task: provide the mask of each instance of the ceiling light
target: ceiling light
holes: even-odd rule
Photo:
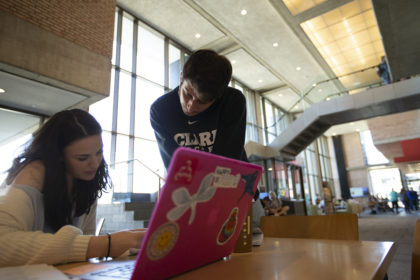
[[[318,92],[322,92],[322,89],[318,89]]]
[[[280,97],[282,97],[284,95],[280,93],[280,94],[277,95]]]
[[[296,109],[300,106],[297,105],[293,108],[297,108]]]
[[[270,168],[268,168],[268,171],[272,171],[273,170],[270,166]]]
[[[232,60],[231,63],[234,64],[236,63],[236,60]]]
[[[361,131],[359,130],[361,129],[356,129],[357,132]]]
[[[350,125],[354,125],[354,122],[351,122]]]
[[[279,43],[278,45],[278,42],[274,42],[273,45],[273,47],[278,47]]]
[[[195,38],[197,38],[197,39],[201,37],[201,36],[198,32],[196,35],[195,33]]]
[[[5,90],[1,88],[0,89],[0,93],[5,93]]]
[[[334,136],[335,136],[338,134],[336,133],[331,134]]]
[[[315,83],[313,83],[312,86],[315,87],[318,85]]]
[[[247,10],[244,9],[241,11],[241,15],[246,15],[247,14]]]
[[[330,97],[327,97],[326,100],[329,101],[330,99]]]
[[[296,66],[296,70],[299,71],[302,69],[299,65],[297,68]]]
[[[262,83],[264,81],[260,79],[259,81],[258,79],[258,83]]]

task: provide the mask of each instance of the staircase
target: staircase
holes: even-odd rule
[[[371,118],[374,117],[403,112],[420,108],[420,77],[415,77],[410,79],[397,82],[388,85],[370,89],[360,93],[336,98],[329,101],[320,102],[313,105],[300,116],[284,131],[271,143],[267,147],[257,143],[247,143],[245,147],[248,157],[267,158],[279,156],[289,159],[293,159],[311,143],[332,126],[339,124]]]
[[[128,211],[133,211],[133,217],[134,221],[142,221],[143,223],[144,228],[147,228],[148,226],[149,221],[153,211],[155,204],[154,202],[129,202],[125,203],[125,210]]]

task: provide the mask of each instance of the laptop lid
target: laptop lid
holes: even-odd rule
[[[168,171],[165,184],[152,214],[148,229],[139,252],[131,279],[164,279],[215,261],[231,254],[234,248],[260,178],[262,168],[256,165],[212,154],[181,147],[174,152]]]

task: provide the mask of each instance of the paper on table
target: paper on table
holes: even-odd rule
[[[68,280],[68,277],[64,275],[64,274],[54,267],[50,265],[42,264],[38,264],[34,265],[29,265],[9,267],[0,268],[0,274],[2,280],[14,280],[18,279],[27,280]]]

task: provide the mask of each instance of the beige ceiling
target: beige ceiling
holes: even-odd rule
[[[356,89],[380,83],[373,67],[380,62],[380,58],[384,53],[370,0],[283,0],[237,0],[233,1],[209,0],[145,0],[141,1],[125,0],[116,0],[118,5],[192,51],[202,48],[211,48],[226,56],[232,61],[234,78],[246,86],[261,93],[265,97],[286,111],[293,112],[301,112],[315,103],[351,92]],[[246,15],[242,14],[243,9],[247,11]],[[351,75],[346,75],[353,72],[358,72]],[[201,36],[196,38],[198,32]],[[368,68],[362,72],[357,71]]]

